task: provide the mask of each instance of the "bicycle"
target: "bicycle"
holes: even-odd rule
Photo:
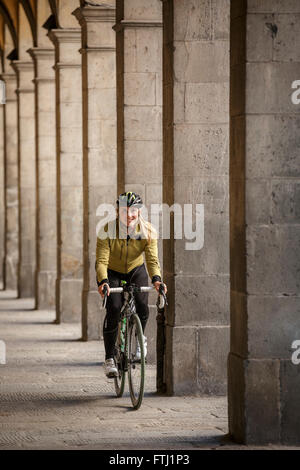
[[[118,371],[117,375],[114,379],[115,390],[117,397],[122,397],[125,385],[125,375],[128,371],[128,378],[130,395],[133,407],[136,411],[141,405],[144,393],[145,373],[145,362],[143,333],[141,323],[136,311],[134,298],[134,294],[138,292],[149,292],[156,289],[153,287],[142,287],[131,284],[127,285],[127,281],[121,281],[122,287],[110,288],[110,295],[116,293],[124,293],[124,302],[120,312],[120,317],[118,325],[118,333],[115,348],[114,360]],[[161,284],[157,305],[162,295],[163,301],[163,306],[168,303],[163,288]],[[140,346],[141,355],[140,360],[136,358],[137,341]],[[104,290],[103,308],[106,306],[107,296],[107,289],[105,285]]]

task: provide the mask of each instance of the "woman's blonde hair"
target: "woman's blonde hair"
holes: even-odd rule
[[[150,243],[152,239],[156,239],[158,238],[158,234],[156,229],[155,228],[149,221],[145,220],[141,214],[140,212],[139,217],[139,222],[143,238],[147,238],[148,242],[149,243]]]

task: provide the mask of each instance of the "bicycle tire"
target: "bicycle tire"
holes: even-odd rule
[[[137,410],[141,405],[143,398],[144,393],[145,371],[144,343],[143,338],[143,333],[141,323],[138,315],[134,314],[130,317],[130,322],[128,334],[128,376],[130,396],[132,402],[133,408]],[[141,353],[141,358],[139,362],[134,359],[136,347],[136,339],[138,339],[140,345]]]
[[[120,336],[119,332],[120,330],[121,322],[119,322],[118,331],[117,341],[115,347],[115,353],[114,358],[118,371],[118,376],[114,378],[115,391],[118,398],[122,397],[123,393],[124,393],[125,381],[125,369],[124,367],[125,363],[125,359],[124,354],[121,350],[120,345]],[[126,331],[127,329],[127,324],[126,326]]]

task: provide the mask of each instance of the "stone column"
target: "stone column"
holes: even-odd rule
[[[229,1],[205,1],[165,0],[163,4],[164,39],[163,88],[164,127],[163,132],[163,201],[170,206],[174,203],[192,205],[195,231],[196,204],[204,205],[204,224],[199,224],[197,237],[200,243],[198,247],[187,249],[186,243],[192,242],[186,238],[174,240],[174,228],[170,240],[164,240],[164,278],[169,288],[169,305],[167,313],[166,344],[166,365],[165,378],[168,393],[182,394],[197,392],[208,394],[226,394],[226,359],[229,348],[229,148]],[[204,229],[204,243],[201,248],[201,233]]]
[[[4,104],[0,104],[0,289],[4,289],[5,285],[5,271],[4,267],[5,253],[5,232],[6,234],[5,225],[5,171],[4,148]]]
[[[18,150],[20,186],[20,208],[19,213],[20,235],[19,239],[20,273],[20,290],[19,292],[21,297],[35,297],[36,243],[36,232],[35,228],[36,210],[36,170],[35,147],[35,102],[33,78],[34,74],[33,63],[19,60],[11,62],[16,73],[18,86],[17,90],[18,100],[18,135],[19,143]]]
[[[17,97],[16,93],[17,83],[17,79],[15,73],[6,73],[1,74],[1,78],[5,81],[6,87],[5,122],[5,161],[6,183],[5,191],[6,209],[6,228],[5,241],[6,245],[5,254],[5,288],[11,290],[16,290],[18,295],[19,286],[18,282],[19,276],[19,177],[18,154],[18,137],[17,114]]]
[[[231,286],[231,344],[228,358],[229,430],[234,440],[248,444],[258,444],[276,442],[299,445],[300,387],[299,345],[300,335],[300,220],[299,203],[300,169],[299,151],[300,143],[300,105],[292,102],[293,82],[300,77],[299,25],[300,21],[300,5],[298,1],[249,1],[231,1],[231,152],[230,156]]]
[[[63,321],[79,321],[81,317],[81,305],[83,266],[83,216],[82,199],[83,195],[82,188],[82,96],[81,73],[81,58],[79,51],[81,40],[81,30],[74,28],[50,30],[49,37],[55,45],[56,102],[57,168],[57,269],[56,292],[56,321],[59,323]]]
[[[151,204],[162,204],[162,198],[162,4],[161,0],[126,0],[117,3],[117,23],[115,28],[117,32],[117,46],[118,66],[117,70],[118,122],[118,145],[119,191],[133,190],[140,194],[150,214]],[[149,298],[150,308],[150,317],[147,326],[148,352],[148,361],[154,361],[156,354],[156,294],[151,294]],[[159,240],[159,256],[162,266],[162,241]]]
[[[97,290],[95,267],[96,227],[99,220],[96,216],[96,209],[102,203],[109,203],[114,204],[117,196],[116,118],[116,83],[115,34],[112,28],[115,22],[115,10],[113,5],[94,6],[87,6],[74,12],[82,27],[82,74],[83,96],[83,174],[84,196],[84,279],[82,305],[82,335],[84,340],[97,339],[101,336],[104,311],[100,309],[100,297]]]
[[[29,51],[34,60],[35,70],[35,76],[34,80],[35,88],[36,132],[36,168],[37,190],[36,195],[37,199],[36,208],[36,262],[37,266],[36,289],[36,309],[55,309],[56,254],[56,157],[55,108],[55,80],[53,67],[54,61],[54,50],[49,48],[33,48]]]

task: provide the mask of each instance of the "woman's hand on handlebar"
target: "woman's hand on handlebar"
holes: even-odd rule
[[[162,283],[164,287],[164,291],[165,295],[167,292],[167,288],[166,284],[163,283],[159,281],[156,281],[154,284],[154,286],[157,292],[160,293],[160,286]]]
[[[102,298],[104,298],[105,292],[104,286],[108,287],[107,288],[107,296],[111,295],[110,294],[110,288],[108,284],[106,283],[101,284],[98,288],[98,291]]]

